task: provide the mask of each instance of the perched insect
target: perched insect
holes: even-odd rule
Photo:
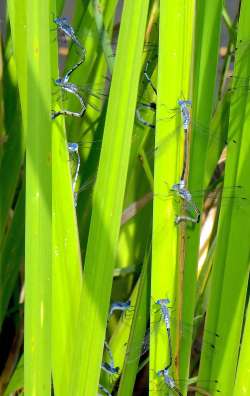
[[[80,160],[79,147],[78,143],[68,143],[68,150],[70,154],[76,154],[77,156],[77,166],[74,179],[73,178],[73,182],[72,186],[73,192],[75,191],[76,183],[78,178],[80,167]]]
[[[204,200],[216,203],[219,207],[231,205],[236,210],[248,210],[250,202],[248,196],[245,192],[244,187],[240,185],[230,186],[225,186],[222,188],[218,188],[218,186],[213,190],[210,189],[190,191],[185,187],[184,181],[180,181],[180,182],[174,185],[169,189],[169,193],[165,195],[163,194],[154,193],[155,199],[167,200],[172,198],[180,198],[184,203],[184,208],[188,211],[189,215],[183,216],[177,216],[175,222],[177,224],[184,221],[188,221],[192,223],[197,224],[200,220],[200,210],[197,204],[197,200],[200,204]]]
[[[80,158],[79,147],[78,143],[68,143],[68,150],[71,155],[74,154],[76,154],[77,158],[77,166],[75,172],[75,173],[72,184],[72,189],[74,196],[74,202],[75,208],[77,205],[77,195],[75,195],[76,185],[78,179],[80,168],[80,162],[81,162]]]
[[[104,351],[108,352],[107,353],[109,362],[106,361],[107,359],[101,363],[101,368],[109,377],[109,380],[111,380],[111,383],[114,383],[118,377],[120,369],[118,366],[115,366],[114,361],[114,359],[112,351],[107,341],[105,339],[104,346]],[[105,352],[103,357],[104,359],[105,357]]]
[[[112,367],[109,363],[105,362],[103,362],[101,366],[102,369],[107,373],[111,375],[118,374],[119,372],[119,367]]]
[[[177,394],[180,396],[183,396],[180,390],[178,389],[174,380],[169,374],[169,372],[168,368],[164,368],[166,369],[160,370],[157,373],[157,374],[160,378],[161,375],[164,379],[164,381],[168,388],[172,390]]]
[[[79,151],[83,149],[90,150],[100,150],[100,147],[102,140],[93,140],[91,141],[86,141],[80,142],[68,143],[68,149],[70,156],[70,161],[74,162],[75,160],[76,162],[76,166],[73,166],[72,172],[73,176],[72,190],[74,195],[74,203],[75,207],[77,207],[78,197],[79,193],[86,190],[91,187],[94,183],[96,179],[96,175],[92,177],[89,178],[86,182],[82,184],[80,188],[77,188],[77,181],[79,177],[79,174],[81,162],[80,153]]]
[[[178,104],[180,107],[182,117],[183,127],[186,133],[188,129],[191,121],[190,110],[189,112],[188,106],[190,106],[192,105],[192,101],[190,100],[180,100],[182,99],[178,100]]]
[[[150,103],[139,103],[136,109],[136,116],[137,120],[141,125],[146,126],[150,128],[155,129],[155,124],[153,124],[144,119],[144,118],[141,113],[143,111],[148,109],[154,112],[155,114],[156,110],[156,103],[152,102]]]
[[[79,89],[77,85],[73,83],[68,82],[64,83],[63,79],[59,78],[60,79],[55,80],[56,85],[60,87],[63,90],[74,95],[79,101],[81,105],[81,109],[80,112],[74,112],[69,110],[63,109],[59,111],[55,112],[57,111],[52,110],[51,118],[54,119],[59,116],[61,115],[68,116],[78,117],[82,118],[85,113],[87,108],[85,103],[82,97],[79,93]]]
[[[192,194],[185,188],[185,184],[183,180],[182,179],[179,183],[175,184],[171,187],[171,191],[172,191],[176,192],[181,199],[184,200],[187,205],[186,209],[192,214],[193,213],[194,213],[194,217],[188,216],[176,216],[175,222],[178,226],[181,222],[185,222],[189,221],[196,224],[199,223],[200,219],[200,211],[197,206],[195,202],[193,201]]]
[[[194,318],[194,323],[190,324],[175,317],[173,309],[168,306],[166,312],[161,309],[161,306],[167,305],[167,299],[163,299],[155,301],[152,298],[152,306],[154,318],[150,325],[147,329],[144,337],[141,343],[138,344],[137,348],[132,351],[127,349],[127,344],[123,345],[126,350],[126,360],[128,364],[134,362],[137,358],[146,359],[150,346],[150,338],[160,335],[161,338],[166,336],[165,328],[169,329],[169,332],[167,329],[168,341],[168,352],[169,362],[166,368],[170,369],[173,361],[173,354],[171,342],[172,337],[170,331],[180,331],[180,337],[184,340],[193,337],[193,347],[195,352],[200,348],[204,348],[204,352],[208,359],[211,359],[214,353],[216,353],[217,345],[220,341],[220,336],[217,334],[203,329],[204,321],[203,317]],[[160,300],[162,304],[158,304]]]
[[[149,127],[153,129],[155,129],[155,125],[150,122],[146,121],[142,115],[142,111],[144,111],[148,109],[156,113],[156,103],[154,102],[147,103],[139,102],[139,103],[136,109],[136,116],[137,120],[141,125]],[[155,94],[157,95],[157,90],[152,81],[149,75],[148,68],[149,68],[150,60],[147,60],[145,68],[143,74],[147,82],[151,87]]]
[[[113,396],[111,394],[103,385],[99,384],[98,386],[100,391],[104,393],[108,396]],[[98,393],[98,396],[102,396],[102,395]]]
[[[86,52],[86,50],[83,46],[77,37],[73,28],[70,24],[68,18],[66,17],[58,17],[53,19],[54,23],[57,25],[57,29],[60,30],[67,36],[79,47],[82,52],[85,61]]]
[[[146,65],[143,73],[147,82],[149,83],[152,89],[157,96],[157,89],[154,84],[153,84],[148,72],[149,65],[151,62],[149,59],[146,63]]]
[[[119,367],[115,367],[114,363],[114,359],[112,351],[107,341],[105,341],[104,344],[104,349],[106,350],[109,357],[109,361],[108,366],[106,363],[102,368],[107,371],[108,367],[110,368],[110,373],[113,374],[117,374],[119,371]]]
[[[110,307],[109,314],[109,319],[115,311],[120,311],[124,312],[131,308],[131,301],[129,300],[125,302],[119,302],[121,301],[115,302],[113,302]]]
[[[182,118],[184,133],[184,153],[183,168],[181,176],[181,182],[183,182],[185,178],[185,175],[187,170],[188,158],[189,138],[188,131],[191,120],[191,117],[190,112],[188,107],[192,105],[192,101],[188,100],[178,100],[178,105],[180,106]]]
[[[170,323],[170,316],[169,312],[168,305],[170,302],[170,300],[168,299],[158,299],[156,302],[156,304],[160,305],[160,307],[163,319],[165,323],[166,327],[168,340],[169,358],[169,363],[165,370],[168,370],[172,365],[173,359],[172,344],[171,340]]]
[[[157,151],[158,156],[161,152],[165,152],[166,145],[169,144],[169,140],[179,134],[183,127],[186,133],[189,126],[193,127],[190,135],[193,141],[194,140],[203,138],[206,142],[208,139],[209,146],[223,147],[231,143],[237,144],[237,142],[233,136],[227,136],[227,129],[221,124],[217,126],[215,122],[216,118],[208,126],[198,120],[191,120],[190,112],[188,108],[191,104],[191,100],[178,99],[178,107],[171,109],[166,109],[166,116],[155,120],[159,123],[164,122],[169,129],[172,128],[169,132],[167,137],[163,138],[162,140],[153,151],[149,152],[149,156],[155,156]],[[150,100],[148,102],[145,98],[137,105],[136,118],[139,124],[155,129],[155,124],[148,120],[142,113],[148,111],[156,113],[156,104]],[[184,151],[185,158],[187,158],[188,148],[188,143],[187,134],[185,133],[185,153]],[[182,118],[181,123],[174,123],[168,124],[168,122],[178,117],[180,114]],[[165,104],[158,104],[158,106],[165,108]]]
[[[182,396],[182,391],[181,393],[180,388],[184,386],[188,389],[188,392],[196,392],[200,395],[207,396],[211,396],[212,392],[221,393],[221,392],[218,388],[218,381],[214,380],[202,381],[198,383],[198,378],[196,377],[185,380],[180,379],[176,379],[170,376],[169,372],[165,369],[159,370],[156,372],[151,369],[150,372],[154,374],[150,378],[149,386],[145,386],[142,388],[137,388],[138,393],[141,395],[141,392],[149,391],[154,392],[159,392],[162,394],[168,394],[175,395]],[[136,391],[133,395],[137,395]]]
[[[83,117],[87,109],[87,106],[89,106],[99,113],[100,109],[97,106],[93,101],[93,98],[100,103],[103,99],[107,97],[107,93],[104,93],[104,89],[97,87],[93,87],[89,84],[83,86],[79,86],[73,83],[69,82],[64,82],[65,77],[63,78],[59,78],[55,80],[55,83],[58,88],[62,89],[63,93],[65,94],[69,93],[76,97],[79,102],[80,102],[81,108],[80,112],[73,112],[69,110],[61,110],[57,112],[53,111],[51,118],[54,119],[58,116],[61,115],[71,116],[80,118]],[[89,99],[85,99],[86,96]]]
[[[116,382],[119,377],[119,373],[120,371],[119,367],[112,367],[109,363],[105,362],[102,362],[101,367],[102,371],[106,373],[108,376],[108,380],[109,384],[113,384],[112,385]]]

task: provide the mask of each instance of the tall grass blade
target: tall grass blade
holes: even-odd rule
[[[84,270],[83,287],[81,301],[77,342],[75,346],[75,353],[71,371],[72,377],[70,392],[77,396],[95,394],[97,390],[106,325],[107,316],[111,290],[114,266],[118,240],[125,187],[134,118],[143,44],[148,2],[140,0],[136,2],[126,2],[124,6],[118,44],[118,48],[110,94],[100,161],[93,199],[93,208]],[[127,45],[128,40],[130,44],[129,49]]]
[[[213,268],[211,287],[213,291],[210,297],[205,330],[211,331],[219,335],[215,342],[214,354],[210,360],[206,360],[206,348],[203,347],[199,377],[200,381],[205,379],[218,380],[217,388],[223,393],[230,394],[233,387],[239,349],[249,274],[249,240],[250,236],[249,205],[243,206],[231,199],[227,205],[223,205],[220,214],[218,237]],[[248,133],[250,120],[249,115],[250,98],[248,90],[240,88],[241,80],[236,77],[231,98],[229,129],[229,136],[232,135],[237,143],[229,145],[224,184],[228,186],[235,185],[242,185],[243,196],[250,197],[250,186],[247,168],[247,164],[250,147],[250,142]],[[238,49],[236,55],[234,74],[238,77],[244,77],[250,73],[250,63],[246,47],[240,43],[250,39],[249,19],[250,15],[250,4],[246,1],[242,1],[238,34]],[[230,310],[225,309],[230,302]],[[245,229],[242,235],[241,229]]]
[[[149,289],[150,291],[149,282],[149,261],[150,257],[151,243],[149,251],[149,247],[146,251],[142,272],[140,282],[134,316],[127,350],[128,354],[125,360],[123,371],[119,386],[118,396],[128,396],[133,395],[133,390],[137,372],[138,364],[140,359],[140,355],[138,355],[138,350],[140,350],[140,346],[144,337],[147,324],[149,303]]]
[[[205,126],[209,126],[212,113],[218,56],[222,6],[222,0],[214,0],[210,2],[197,1],[196,3],[194,63],[193,99],[192,116],[193,121],[191,149],[190,157],[189,186],[190,191],[202,190],[203,186],[205,167],[204,155],[206,156],[207,148],[209,140],[207,136],[201,139],[199,138],[197,127],[198,121]],[[186,227],[186,241],[185,268],[183,284],[183,308],[182,315],[183,323],[192,323],[193,319],[195,305],[196,285],[200,226],[196,225],[195,227]],[[181,341],[179,347],[180,352],[179,356],[180,362],[178,378],[184,379],[188,378],[191,346],[191,333],[186,337],[181,336]],[[196,199],[196,203],[200,208],[202,199]],[[181,329],[181,334],[185,333],[184,329]],[[182,391],[186,392],[184,384]]]
[[[6,90],[5,95],[5,128],[8,135],[8,139],[5,145],[5,148],[0,169],[1,186],[0,201],[0,243],[1,243],[8,218],[9,212],[13,199],[17,185],[21,166],[24,159],[27,112],[27,58],[23,55],[26,51],[27,46],[26,29],[26,15],[25,2],[21,3],[15,0],[10,0],[8,3],[11,31],[11,37],[14,55],[8,56],[8,48],[10,45],[10,39],[6,45],[4,61],[4,87]],[[20,102],[22,111],[22,122],[20,115]],[[21,98],[19,103],[18,92]]]
[[[169,298],[170,305],[183,303],[181,293],[182,288],[183,258],[178,259],[178,228],[175,224],[175,217],[180,208],[175,205],[173,201],[158,198],[167,194],[172,185],[179,182],[183,163],[183,148],[184,134],[182,126],[175,138],[169,139],[169,143],[163,153],[155,158],[154,169],[154,191],[156,195],[154,199],[153,222],[152,257],[151,292],[151,314],[152,330],[160,316],[155,304],[155,300]],[[158,77],[157,113],[156,117],[158,121],[156,126],[155,147],[159,146],[166,139],[173,136],[176,127],[180,121],[180,117],[166,120],[166,115],[178,107],[178,100],[182,98],[189,99],[191,68],[191,55],[193,28],[192,21],[194,6],[192,1],[181,1],[175,2],[161,0],[160,5],[159,58]],[[166,389],[158,387],[161,380],[157,375],[157,371],[164,369],[169,364],[168,343],[167,333],[159,325],[159,331],[153,331],[151,339],[150,350],[150,395],[161,395],[165,394]],[[172,335],[177,330],[172,328]]]
[[[238,364],[237,369],[236,380],[235,380],[233,396],[238,396],[245,395],[249,394],[250,390],[250,378],[248,374],[248,369],[250,365],[250,357],[249,353],[250,343],[250,309],[249,304],[246,311],[246,318],[243,336],[241,346]]]
[[[46,396],[51,394],[51,263],[52,259],[51,250],[52,233],[51,184],[51,122],[50,118],[51,104],[51,85],[49,21],[50,17],[49,1],[45,0],[42,7],[38,0],[27,0],[26,5],[27,21],[25,27],[27,34],[27,50],[24,56],[27,57],[28,74],[27,79],[27,101],[29,110],[27,120],[27,144],[26,167],[26,207],[25,272],[25,354],[24,358],[25,374],[25,391],[26,395]]]
[[[53,122],[52,129],[52,156],[53,160],[52,173],[52,230],[53,234],[52,241],[53,268],[52,273],[52,363],[53,383],[55,395],[68,396],[67,387],[69,383],[70,372],[68,368],[70,357],[72,356],[75,339],[75,334],[82,282],[82,268],[78,234],[78,229],[73,197],[69,157],[65,127],[63,118],[58,118]],[[59,74],[58,68],[57,43],[55,39],[55,34],[52,34],[51,41],[51,66],[53,79],[57,78]],[[53,110],[58,104],[54,101],[52,105]],[[52,15],[54,12],[54,7],[52,6]],[[50,18],[52,26],[52,18]]]

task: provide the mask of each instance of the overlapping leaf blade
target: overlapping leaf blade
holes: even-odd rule
[[[79,341],[81,337],[81,344],[76,346],[76,351],[73,363],[71,390],[75,395],[92,394],[96,392],[97,388],[105,330],[113,273],[114,263],[118,240],[129,155],[133,126],[137,92],[141,62],[141,57],[137,55],[142,53],[148,2],[140,1],[134,3],[130,2],[125,3],[123,13],[119,37],[117,55],[111,88],[100,161],[93,199],[93,208],[85,263],[79,322]],[[130,43],[129,50],[127,46],[128,39]]]

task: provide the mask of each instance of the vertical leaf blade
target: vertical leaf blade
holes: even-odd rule
[[[193,1],[179,1],[175,2],[162,0],[160,4],[159,60],[158,75],[157,121],[155,143],[156,149],[167,138],[169,142],[161,156],[155,158],[154,177],[154,189],[155,193],[153,219],[152,263],[151,284],[151,310],[152,334],[150,348],[150,395],[163,395],[167,391],[160,384],[164,383],[164,379],[157,376],[157,372],[164,369],[169,363],[168,338],[164,321],[156,332],[154,327],[159,314],[155,304],[155,300],[168,298],[171,306],[175,303],[181,304],[182,300],[181,292],[182,288],[182,258],[178,256],[178,228],[175,224],[175,217],[180,209],[173,201],[159,198],[167,195],[172,185],[178,183],[181,177],[181,171],[183,164],[183,151],[184,133],[180,120],[180,112],[178,118],[166,119],[166,115],[178,106],[178,100],[182,98],[188,99],[191,73],[191,56],[193,29],[193,19],[194,5]],[[172,327],[171,334],[175,334],[178,330]],[[174,134],[178,125],[181,125],[178,130],[178,134]]]
[[[192,109],[192,116],[193,122],[190,158],[189,189],[192,193],[192,191],[202,190],[203,186],[205,167],[204,152],[206,156],[208,141],[208,137],[199,140],[198,122],[205,126],[209,126],[212,113],[218,56],[222,6],[222,0],[214,0],[210,2],[205,2],[198,0],[196,3],[196,30],[194,56],[193,108]],[[183,290],[183,307],[182,312],[183,322],[192,323],[193,321],[195,302],[197,269],[200,227],[197,224],[194,228],[187,227],[186,232],[187,236],[186,241],[185,268]],[[180,344],[180,359],[179,378],[185,379],[188,378],[192,336],[191,333],[186,337],[182,337]],[[201,209],[202,198],[195,200],[196,205]],[[185,333],[185,329],[183,329],[183,334]],[[183,391],[186,388],[184,384]]]
[[[72,367],[72,381],[70,393],[77,395],[87,395],[96,394],[100,370],[103,345],[105,335],[107,314],[110,297],[114,265],[119,233],[127,170],[133,126],[144,36],[147,15],[148,1],[140,0],[136,2],[125,2],[122,18],[113,77],[111,87],[99,167],[93,199],[93,208],[85,263],[79,322],[79,331],[77,339],[75,356]]]
[[[220,336],[216,340],[215,347],[212,359],[206,360],[206,348],[203,347],[199,377],[200,384],[205,379],[218,380],[217,388],[223,393],[230,394],[233,388],[238,356],[249,274],[249,242],[250,236],[249,205],[243,206],[236,200],[229,200],[228,205],[223,205],[220,214],[218,237],[212,274],[211,285],[213,292],[210,297],[207,314],[205,329]],[[234,91],[231,96],[229,126],[229,135],[233,136],[236,143],[228,146],[224,185],[228,186],[237,185],[243,186],[243,196],[250,197],[250,187],[247,163],[250,147],[250,141],[248,132],[250,121],[249,115],[250,101],[249,91],[240,88],[241,81],[250,71],[249,53],[241,43],[250,39],[250,29],[249,25],[250,11],[249,1],[242,1],[238,32],[238,48],[236,56],[234,74],[239,78],[235,79]],[[224,308],[230,300],[230,311]],[[244,234],[241,233],[244,228]]]
[[[28,71],[27,86],[28,113],[27,122],[26,188],[26,229],[25,252],[26,259],[25,264],[26,293],[25,308],[25,355],[24,359],[25,371],[25,394],[35,396],[45,396],[51,394],[51,258],[52,225],[51,194],[51,123],[50,119],[51,91],[49,20],[49,0],[44,0],[42,8],[39,0],[27,0],[27,7],[26,11],[27,19],[27,51],[26,55]]]

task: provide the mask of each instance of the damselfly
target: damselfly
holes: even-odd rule
[[[155,115],[156,111],[156,103],[154,102],[146,103],[139,101],[139,102],[136,109],[136,116],[138,123],[144,126],[150,127],[151,129],[155,129],[155,124],[146,120],[143,115],[143,113],[147,110],[151,110]],[[147,83],[152,88],[153,92],[157,95],[157,90],[151,79],[150,73],[149,70],[149,64],[150,66],[151,62],[149,59],[146,63],[145,70],[144,68],[143,76]]]
[[[176,202],[184,201],[184,207],[185,203],[189,205],[188,210],[193,212],[193,216],[194,220],[198,218],[199,214],[199,209],[196,203],[206,199],[211,201],[215,203],[220,206],[228,205],[232,204],[235,209],[242,210],[248,210],[250,202],[250,198],[249,195],[243,186],[239,185],[231,186],[218,186],[213,190],[209,189],[199,190],[186,190],[191,196],[194,208],[190,204],[189,199],[185,198],[179,193],[181,190],[181,186],[177,185],[177,184],[169,188],[169,192],[165,195],[165,194],[155,192],[153,198],[163,200],[175,199]]]
[[[112,396],[111,393],[102,385],[100,384],[98,385],[99,389],[102,393],[103,395],[103,393],[108,396]],[[98,395],[98,396],[102,396],[99,392]]]
[[[69,110],[64,109],[57,111],[52,110],[51,117],[53,120],[57,117],[61,115],[66,116],[80,117],[81,118],[85,114],[87,107],[82,96],[80,95],[78,86],[75,84],[69,82],[65,83],[64,84],[63,79],[59,79],[55,80],[56,85],[66,92],[69,93],[73,94],[78,100],[80,102],[81,108],[79,112],[76,112]]]
[[[192,195],[189,191],[185,186],[184,180],[181,180],[179,183],[175,184],[171,187],[171,191],[173,191],[184,201],[186,209],[190,214],[191,212],[191,216],[187,215],[181,215],[176,216],[175,220],[175,224],[179,224],[182,222],[184,222],[199,223],[200,219],[200,211],[195,202],[193,199]]]
[[[77,37],[73,28],[70,24],[68,18],[66,17],[56,17],[58,18],[54,18],[54,22],[57,26],[57,29],[61,31],[67,36],[80,48],[85,60],[86,52],[86,50],[81,43]]]
[[[73,193],[75,190],[75,189],[79,173],[80,167],[80,160],[79,147],[78,143],[68,143],[68,150],[71,155],[74,155],[74,153],[77,157],[77,165],[76,169],[75,174],[72,185]]]
[[[123,319],[130,316],[130,313],[134,311],[134,307],[131,306],[131,301],[129,300],[124,302],[120,301],[114,302],[111,304],[109,313],[108,320],[109,321],[114,312],[116,312],[117,311],[122,313],[122,317]]]
[[[92,149],[93,146],[96,149],[101,142],[101,140],[95,140],[91,141],[68,143],[68,150],[70,155],[70,159],[71,163],[76,161],[76,165],[74,170],[73,168],[73,178],[72,189],[74,194],[75,208],[77,205],[78,194],[82,191],[86,190],[91,184],[95,180],[91,179],[90,178],[89,182],[84,183],[78,190],[76,189],[77,185],[77,182],[79,175],[81,160],[79,151],[82,149]],[[97,145],[97,147],[94,146]]]
[[[181,389],[184,387],[188,389],[188,392],[195,392],[202,396],[210,396],[217,393],[221,394],[220,386],[217,379],[213,380],[205,380],[198,383],[198,378],[194,377],[186,380],[173,378],[163,369],[157,371],[151,370],[149,372],[154,374],[150,377],[149,384],[142,387],[138,386],[133,394],[134,396],[139,395],[144,395],[146,391],[154,392],[158,392],[162,394],[165,394],[173,396],[181,396],[182,394]],[[165,375],[164,377],[163,372]]]
[[[169,374],[169,372],[168,368],[164,368],[164,369],[158,371],[157,374],[159,377],[163,377],[164,379],[164,381],[168,388],[174,392],[179,396],[182,396],[182,394],[180,390],[178,389],[176,384],[174,380]]]
[[[155,115],[156,111],[156,103],[153,102],[149,103],[141,103],[143,102],[139,103],[136,109],[136,116],[137,120],[141,125],[146,126],[152,129],[155,129],[155,124],[150,122],[151,121],[147,121],[142,114],[145,110],[149,110],[153,112]]]
[[[108,363],[105,358],[106,356],[104,352],[104,359],[101,365],[101,369],[108,375],[111,383],[114,383],[118,377],[119,371],[119,367],[114,365],[114,359],[112,351],[107,341],[105,341],[104,344],[104,351],[106,351],[109,359]]]
[[[169,360],[169,362],[166,368],[166,370],[170,370],[169,369],[172,365],[173,360],[172,345],[171,335],[170,326],[170,315],[168,306],[170,302],[170,300],[168,299],[158,299],[156,302],[156,304],[160,306],[162,318],[164,320],[166,328],[166,333],[168,340]]]
[[[204,322],[203,317],[195,318],[193,324],[189,324],[176,317],[174,311],[170,309],[170,324],[171,338],[169,338],[167,334],[163,317],[161,316],[161,312],[157,313],[159,316],[154,317],[153,321],[146,331],[143,341],[137,346],[136,350],[130,352],[127,348],[127,344],[123,345],[126,350],[126,360],[127,364],[134,362],[137,358],[146,359],[150,346],[150,337],[156,338],[158,334],[163,339],[165,338],[168,345],[172,337],[172,332],[174,332],[176,338],[176,331],[180,332],[180,336],[185,342],[185,339],[193,338],[193,349],[196,354],[199,348],[199,351],[204,348],[204,355],[210,360],[215,352],[217,354],[217,348],[220,341],[220,336],[213,332],[207,330],[205,331],[203,327]],[[166,362],[170,368],[171,361],[174,357],[174,356],[169,360],[169,345],[168,347],[168,353],[166,353]],[[171,355],[172,353],[172,347],[171,349]]]
[[[82,117],[85,113],[87,106],[89,106],[99,113],[100,107],[106,98],[108,94],[104,92],[103,83],[101,87],[97,85],[93,86],[92,84],[88,84],[83,86],[79,86],[73,83],[67,82],[65,83],[63,78],[59,78],[54,82],[58,88],[62,89],[62,93],[68,94],[69,93],[73,95],[80,103],[82,108],[80,112],[74,112],[67,110],[63,110],[56,112],[52,112],[52,117],[53,119],[60,115],[65,115],[78,117]],[[62,96],[63,102],[65,101],[65,95]],[[98,102],[98,105],[95,103]]]

